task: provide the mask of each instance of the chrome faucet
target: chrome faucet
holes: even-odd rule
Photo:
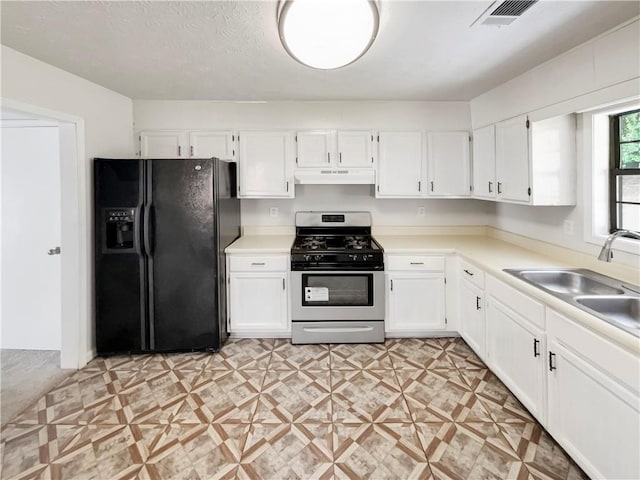
[[[617,230],[608,236],[602,248],[598,257],[598,260],[607,262],[611,262],[611,246],[613,242],[616,238],[623,237],[632,238],[640,241],[640,234],[636,232],[629,230]]]

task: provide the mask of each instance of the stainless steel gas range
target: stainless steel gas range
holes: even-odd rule
[[[291,252],[292,338],[293,344],[312,343],[379,343],[384,341],[384,270],[383,249],[371,235],[371,215],[367,212],[296,212],[296,237]]]

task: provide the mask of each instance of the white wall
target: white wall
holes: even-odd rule
[[[58,126],[36,127],[8,127],[2,126],[2,152],[0,166],[2,189],[2,214],[1,218],[2,256],[1,275],[5,280],[0,291],[2,348],[48,350],[59,350],[61,346],[61,291],[60,256],[47,256],[47,250],[60,244],[61,228],[59,130]]]
[[[470,105],[474,128],[526,113],[533,119],[544,118],[566,113],[578,112],[640,96],[640,20],[634,21],[623,25],[529,71],[471,100]],[[591,198],[583,192],[590,192],[591,170],[592,140],[590,127],[583,124],[583,116],[578,114],[577,147],[577,203],[575,207],[536,207],[499,203],[489,224],[500,229],[566,247],[592,255],[597,255],[600,247],[588,230],[591,212]],[[639,258],[634,254],[618,251],[613,261],[638,267]],[[564,233],[565,220],[573,224],[573,233]]]
[[[66,246],[81,252],[81,263],[76,271],[83,272],[79,281],[91,293],[93,280],[92,265],[92,232],[91,207],[92,203],[91,158],[98,156],[132,156],[135,152],[132,129],[133,119],[131,99],[2,45],[1,52],[1,91],[3,103],[24,104],[81,118],[84,124],[84,130],[78,133],[82,136],[84,151],[83,158],[85,163],[76,167],[81,174],[79,184],[66,184],[64,170],[62,177],[62,195],[63,253]],[[81,297],[79,308],[82,320],[87,323],[80,325],[82,338],[80,344],[93,349],[93,317],[91,301]],[[69,218],[69,201],[79,205],[80,213],[79,218]],[[67,232],[76,232],[75,237],[80,239],[76,245],[65,244],[65,227]]]
[[[136,100],[133,105],[136,131],[159,129],[222,129],[235,131],[245,129],[280,129],[297,130],[323,128],[328,129],[415,130],[470,130],[469,104],[465,102],[224,102],[202,101],[160,101]],[[372,186],[354,185],[296,185],[295,198],[286,200],[250,199],[242,201],[242,221],[245,226],[289,226],[294,224],[295,211],[318,209],[364,210],[373,212],[374,225],[484,225],[495,207],[491,204],[466,200],[435,200],[375,199]],[[425,206],[426,216],[417,216],[418,206]],[[269,216],[271,206],[278,208],[278,217]]]

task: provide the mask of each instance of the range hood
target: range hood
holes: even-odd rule
[[[369,168],[315,168],[311,169],[299,169],[294,172],[295,183],[300,184],[375,184],[375,174],[373,169]]]

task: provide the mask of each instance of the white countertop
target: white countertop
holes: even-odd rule
[[[230,254],[265,254],[290,253],[295,236],[291,234],[289,235],[245,235],[239,238],[225,249],[225,253]]]
[[[640,338],[620,329],[541,290],[501,270],[507,268],[544,268],[548,267],[567,268],[587,268],[612,277],[610,265],[603,262],[595,263],[586,259],[581,262],[572,255],[570,264],[554,257],[501,240],[483,235],[384,235],[376,234],[375,238],[382,246],[386,254],[457,254],[479,267],[487,273],[536,299],[564,315],[603,335],[637,355],[640,355]],[[248,235],[240,238],[226,249],[226,253],[241,254],[262,254],[289,253],[294,239],[294,235]],[[615,278],[634,284],[638,284],[639,272],[634,269],[616,271]]]

